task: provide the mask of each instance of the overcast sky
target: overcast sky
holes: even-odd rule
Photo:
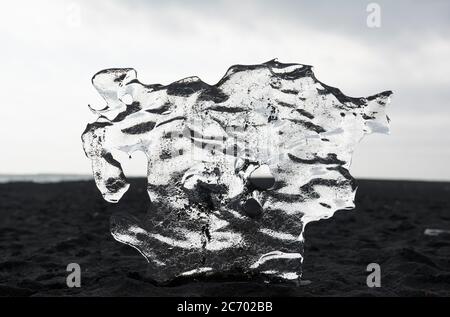
[[[450,180],[450,1],[377,1],[381,9],[381,27],[367,27],[367,6],[371,1],[172,1],[60,1],[30,1],[2,2],[0,12],[0,87],[1,101],[0,124],[0,174],[57,173],[91,174],[89,159],[84,156],[80,136],[87,123],[96,119],[86,105],[102,108],[105,104],[91,85],[91,76],[101,69],[115,67],[134,67],[142,83],[167,83],[195,74],[211,85],[216,83],[230,65],[261,63],[276,57],[283,62],[294,62],[313,65],[317,77],[326,84],[338,87],[349,96],[366,96],[386,90],[394,91],[389,113],[391,118],[391,135],[369,135],[356,149],[351,170],[355,177],[402,179]],[[135,155],[124,167],[127,174],[144,175],[146,169],[143,155]]]

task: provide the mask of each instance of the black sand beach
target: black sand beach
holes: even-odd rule
[[[157,286],[146,276],[147,262],[137,251],[114,240],[109,232],[109,218],[112,213],[126,210],[137,214],[145,212],[148,201],[144,180],[132,180],[132,186],[121,202],[115,205],[103,201],[93,182],[83,181],[45,184],[27,183],[0,184],[0,296],[363,296],[450,296],[450,236],[445,234],[434,236],[423,235],[426,228],[450,230],[450,183],[360,180],[355,210],[337,212],[333,218],[309,224],[306,228],[306,247],[303,279],[312,282],[307,285],[296,287],[222,279],[203,281],[176,281],[166,286]],[[81,288],[67,288],[66,283],[66,265],[72,262],[80,263],[82,269]],[[366,267],[371,261],[381,265],[381,288],[368,288],[366,284]]]

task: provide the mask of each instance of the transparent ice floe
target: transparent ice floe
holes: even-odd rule
[[[436,236],[445,235],[450,236],[450,230],[438,229],[431,229],[427,228],[426,230],[425,228],[424,234],[428,236]]]
[[[100,116],[94,123],[88,124],[82,136],[85,153],[91,160],[95,181],[105,200],[118,203],[129,187],[118,158],[119,153],[144,152],[148,159],[148,194],[151,202],[147,216],[143,219],[126,216],[112,216],[111,233],[116,240],[136,248],[155,269],[155,280],[166,281],[178,276],[224,272],[270,276],[275,279],[296,280],[300,278],[303,259],[303,231],[308,222],[331,217],[338,210],[354,208],[355,182],[349,172],[353,150],[364,135],[374,132],[387,133],[389,119],[384,111],[392,92],[387,91],[365,98],[353,98],[317,80],[310,65],[286,64],[273,60],[262,65],[233,65],[216,85],[210,85],[193,76],[165,85],[140,83],[134,69],[109,69],[98,72],[91,81],[108,105],[102,110],[90,109]]]

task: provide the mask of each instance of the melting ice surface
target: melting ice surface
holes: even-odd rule
[[[144,220],[126,216],[112,216],[111,233],[116,240],[136,248],[156,269],[154,279],[164,281],[179,276],[220,272],[254,273],[278,279],[296,280],[300,278],[303,259],[303,230],[308,222],[331,217],[338,210],[354,208],[355,182],[349,172],[353,150],[364,135],[374,132],[388,133],[388,118],[385,111],[391,92],[387,91],[365,98],[353,98],[317,80],[310,65],[286,64],[273,60],[263,64],[231,66],[218,84],[210,85],[195,77],[186,78],[167,85],[140,83],[134,69],[109,69],[98,72],[92,79],[93,84],[108,105],[102,110],[91,110],[100,115],[96,122],[88,124],[82,136],[85,153],[91,159],[95,182],[106,201],[118,202],[129,187],[118,158],[120,151],[128,154],[142,150],[148,158],[148,194],[152,203]]]

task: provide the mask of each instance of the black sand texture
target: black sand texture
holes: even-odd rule
[[[126,210],[135,214],[145,213],[148,202],[144,180],[133,180],[131,189],[117,206],[103,201],[93,182],[71,182],[48,184],[20,183],[0,184],[0,296],[228,296],[439,296],[450,296],[450,236],[445,234],[434,237],[423,235],[426,228],[450,229],[450,183],[403,182],[385,181],[360,181],[355,211],[338,211],[333,218],[309,224],[306,228],[306,246],[304,270],[304,278],[312,283],[298,287],[275,285],[218,277],[214,279],[195,281],[178,280],[168,285],[158,286],[148,276],[146,261],[137,251],[114,240],[109,232],[109,218],[112,213]],[[67,288],[65,280],[67,275],[66,266],[72,262],[80,263],[82,269],[81,288]],[[380,288],[368,288],[366,284],[366,266],[373,262],[380,264],[382,273]]]

